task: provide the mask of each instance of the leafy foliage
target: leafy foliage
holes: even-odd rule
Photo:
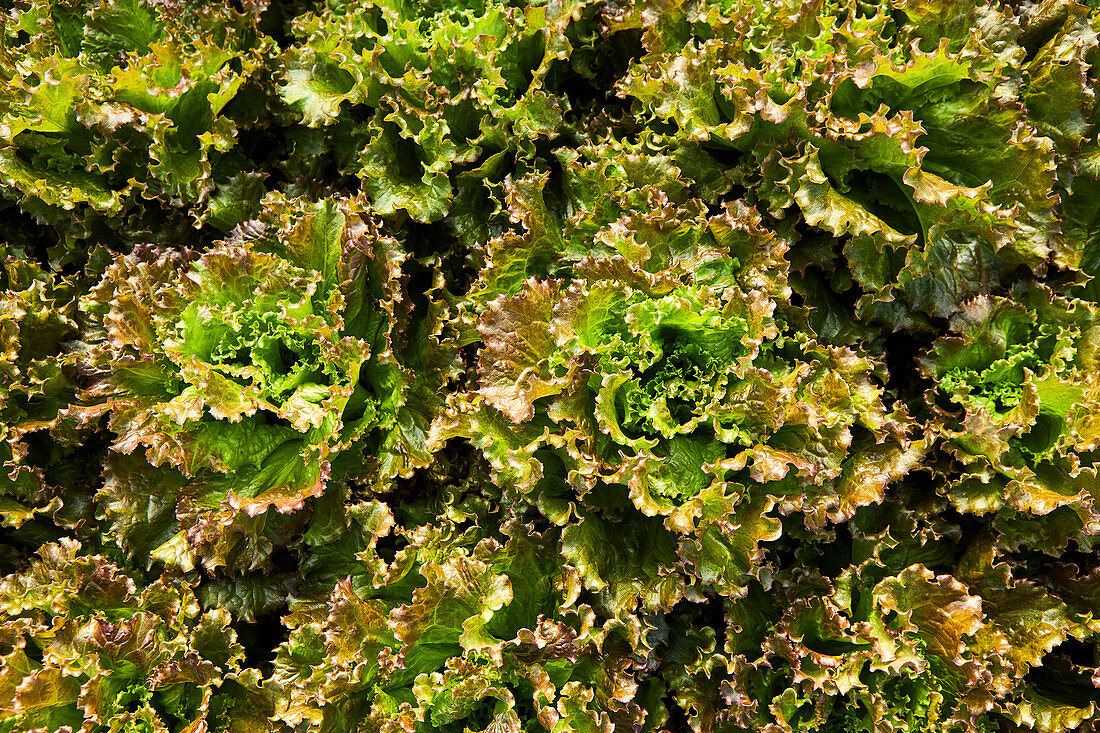
[[[571,2],[348,0],[14,0],[0,22],[0,733],[293,733],[842,732],[1089,731],[1100,722],[1100,107],[1100,9],[1070,0],[984,4],[970,0]]]

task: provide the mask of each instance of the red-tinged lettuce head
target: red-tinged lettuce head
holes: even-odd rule
[[[646,53],[632,63],[617,89],[650,121],[676,125],[680,135],[732,155],[734,177],[777,217],[790,213],[836,238],[832,245],[805,252],[828,274],[839,268],[845,277],[824,278],[823,288],[836,285],[838,294],[856,285],[857,315],[866,323],[884,322],[891,330],[934,330],[973,297],[1042,273],[1048,260],[1061,268],[1095,271],[1095,250],[1086,218],[1064,232],[1056,210],[1063,185],[1072,190],[1079,167],[1074,154],[1094,136],[1094,80],[1088,76],[1098,44],[1094,17],[1084,5],[1072,4],[1055,13],[1042,4],[1021,7],[972,2],[840,3],[822,0],[800,4],[703,0],[670,5],[643,0],[614,7],[605,17],[609,30],[619,33],[640,32]],[[1095,219],[1091,181],[1082,180],[1074,213]],[[805,295],[817,284],[792,280],[792,286]]]
[[[927,399],[937,413],[936,426],[949,452],[963,467],[959,475],[946,489],[948,497],[961,509],[977,513],[1004,512],[1036,517],[1071,510],[1085,535],[1095,534],[1100,525],[1098,475],[1100,461],[1100,330],[1094,305],[1057,296],[1041,285],[1014,289],[1013,298],[983,297],[971,301],[950,323],[955,334],[942,337],[921,361],[922,371],[936,382]]]
[[[132,242],[136,231],[173,231],[199,220],[228,229],[258,204],[259,192],[241,185],[252,171],[241,171],[242,156],[230,159],[228,152],[237,145],[238,126],[230,112],[237,101],[236,117],[253,120],[264,108],[238,93],[262,66],[274,42],[258,30],[258,4],[237,10],[224,3],[117,0],[110,2],[21,0],[5,15],[0,83],[0,188],[27,213],[65,233],[71,248],[64,256],[83,261],[87,241],[97,245],[96,234],[111,231],[110,240]]]
[[[486,266],[460,307],[476,325],[464,338],[482,342],[474,387],[453,398],[433,437],[466,436],[483,451],[510,507],[537,512],[563,528],[563,550],[578,588],[597,595],[599,609],[629,627],[638,625],[638,608],[666,610],[704,585],[724,594],[740,594],[760,555],[760,544],[779,537],[778,513],[801,515],[814,528],[849,518],[858,506],[880,502],[887,487],[920,461],[925,444],[906,435],[911,421],[903,408],[889,407],[884,367],[859,350],[826,345],[789,327],[776,305],[788,297],[786,241],[763,227],[761,215],[741,200],[709,208],[694,194],[703,185],[684,172],[689,163],[648,148],[660,139],[586,146],[582,151],[561,151],[561,171],[535,173],[511,184],[509,204],[518,227],[485,245]]]
[[[85,305],[102,326],[88,357],[103,375],[78,408],[85,417],[106,413],[114,439],[103,501],[125,547],[153,549],[159,559],[189,567],[196,557],[208,565],[257,566],[303,519],[306,500],[322,495],[329,480],[353,480],[382,491],[390,479],[428,461],[422,440],[448,363],[436,352],[431,313],[412,314],[404,291],[403,252],[353,202],[289,203],[273,198],[259,219],[203,253],[143,247],[113,263]]]
[[[527,5],[489,0],[420,3],[403,0],[360,0],[322,3],[323,10],[301,14],[292,25],[298,41],[283,54],[279,93],[308,126],[343,128],[339,143],[345,172],[360,179],[378,214],[404,213],[425,223],[448,215],[454,196],[455,173],[464,166],[506,152],[533,147],[534,140],[556,138],[566,127],[562,118],[571,109],[567,96],[554,91],[552,82],[567,66],[576,47],[590,45],[596,5],[582,1]],[[349,109],[363,110],[366,122],[349,121]]]
[[[80,544],[68,540],[44,545],[26,569],[0,580],[0,731],[77,730],[161,733],[171,730],[223,730],[229,716],[250,731],[278,731],[286,729],[268,720],[275,706],[261,688],[255,670],[245,670],[244,649],[238,642],[228,613],[220,609],[201,612],[193,594],[179,579],[164,577],[142,588],[122,569],[103,556],[84,554]]]
[[[622,639],[593,627],[592,610],[584,607],[568,612],[557,528],[541,535],[529,527],[506,521],[498,530],[499,514],[478,518],[492,529],[458,525],[442,517],[413,527],[375,525],[378,534],[397,533],[404,545],[387,564],[371,549],[357,553],[367,563],[349,570],[328,593],[295,598],[287,622],[291,629],[288,640],[279,647],[268,686],[278,701],[276,718],[290,726],[328,732],[361,729],[392,731],[500,731],[603,730],[612,720],[631,729],[639,723],[643,712],[632,700],[637,687],[630,672]]]
[[[724,600],[721,614],[684,604],[663,617],[663,624],[649,633],[653,674],[668,687],[667,704],[679,706],[697,730],[812,730],[856,732],[925,730],[949,732],[1002,730],[1009,719],[1031,731],[1069,731],[1096,712],[1096,696],[1090,685],[1097,668],[1075,650],[1095,639],[1096,624],[1083,597],[1095,589],[1095,576],[1071,579],[1077,568],[1062,576],[1068,583],[1036,583],[995,531],[969,532],[940,513],[910,508],[907,501],[891,500],[860,508],[841,531],[805,532],[785,521],[788,532],[766,555],[767,574],[749,584],[744,596]],[[911,500],[925,490],[904,481],[898,494]],[[788,552],[793,562],[770,564]]]
[[[457,403],[454,419],[445,429],[466,432],[484,449],[512,501],[530,502],[557,524],[583,519],[566,537],[600,521],[587,512],[621,511],[625,498],[643,515],[663,518],[666,529],[680,534],[678,554],[702,576],[732,592],[737,573],[751,570],[755,542],[776,537],[775,520],[765,516],[775,505],[783,513],[800,512],[814,527],[848,518],[861,505],[881,501],[887,486],[917,464],[925,445],[906,436],[907,415],[885,407],[880,366],[850,349],[824,346],[806,338],[780,336],[771,317],[772,304],[759,293],[728,288],[716,293],[700,284],[680,285],[663,294],[634,289],[619,280],[574,279],[568,286],[556,280],[530,281],[520,295],[499,298],[482,317],[483,348],[478,373],[480,389]],[[601,553],[599,541],[578,550],[582,557]],[[595,591],[604,587],[597,571],[585,580]]]
[[[760,215],[740,201],[712,214],[693,194],[674,159],[645,158],[610,141],[603,150],[594,145],[553,183],[546,174],[514,184],[515,216],[525,231],[506,234],[488,245],[486,267],[468,299],[469,310],[480,310],[476,333],[482,342],[476,391],[456,402],[454,425],[440,425],[440,432],[465,431],[484,447],[505,486],[568,517],[568,496],[538,498],[540,477],[556,471],[581,497],[603,482],[626,487],[635,506],[648,516],[667,516],[670,528],[689,531],[709,500],[736,505],[742,480],[762,485],[789,511],[804,511],[816,522],[847,518],[857,505],[879,498],[887,483],[905,472],[921,453],[904,435],[908,418],[884,405],[883,368],[855,350],[822,345],[806,334],[784,333],[785,323],[776,320],[776,300],[787,296],[785,242],[760,227]]]

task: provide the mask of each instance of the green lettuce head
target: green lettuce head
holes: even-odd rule
[[[395,731],[502,731],[603,730],[611,721],[632,727],[638,724],[643,710],[631,701],[637,687],[623,658],[621,639],[610,639],[593,624],[591,609],[566,610],[557,527],[543,533],[498,515],[465,516],[460,523],[441,516],[414,527],[403,527],[393,519],[373,524],[356,566],[344,565],[332,591],[293,598],[289,638],[278,650],[269,684],[279,703],[276,718],[297,730],[305,726],[323,733],[360,729]],[[378,555],[374,543],[392,531],[404,546],[388,563]]]
[[[206,565],[256,566],[303,521],[306,501],[322,494],[330,481],[352,481],[366,489],[384,491],[392,477],[406,474],[429,459],[422,442],[449,362],[438,352],[430,306],[414,314],[404,293],[403,255],[396,241],[383,235],[354,202],[289,203],[273,197],[260,218],[242,227],[236,236],[202,253],[143,247],[115,261],[85,305],[101,326],[87,357],[102,373],[78,410],[87,418],[106,413],[115,436],[102,498],[124,548],[152,550],[156,558],[188,567],[197,556]]]

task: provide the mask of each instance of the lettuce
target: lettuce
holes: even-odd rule
[[[244,668],[244,650],[231,626],[231,617],[222,610],[202,612],[189,588],[178,579],[163,577],[142,587],[103,556],[84,554],[79,542],[65,541],[44,545],[26,571],[8,576],[0,585],[0,634],[6,650],[0,682],[0,730],[53,730],[82,726],[97,730],[154,731],[215,724],[230,711],[251,730],[273,730],[262,714],[273,707],[259,684],[255,671]]]
[[[1050,75],[1059,55],[1079,64],[1096,42],[1085,27],[1049,41],[1049,51],[1030,58],[1009,11],[976,3],[958,3],[942,13],[923,3],[899,4],[896,16],[872,3],[860,11],[826,3],[810,3],[791,13],[783,6],[746,2],[728,7],[705,3],[679,6],[645,32],[647,52],[621,82],[621,92],[637,100],[649,116],[682,127],[686,136],[740,152],[739,175],[773,213],[796,208],[807,224],[835,234],[851,275],[864,291],[857,311],[865,318],[884,321],[893,328],[927,327],[922,315],[950,317],[966,299],[1000,285],[1020,266],[1037,269],[1046,258],[1064,259],[1054,212],[1057,159],[1047,128],[1073,114],[1082,119],[1089,103],[1077,93],[1081,79],[1052,93]],[[626,8],[614,18],[614,28],[639,28],[646,9]],[[1082,44],[1072,50],[1053,50],[1079,36]]]
[[[18,537],[34,537],[25,549],[33,550],[46,539],[59,537],[58,527],[79,531],[94,514],[89,487],[99,479],[95,459],[99,456],[102,442],[86,431],[81,431],[68,409],[77,391],[76,351],[70,344],[81,333],[77,302],[80,291],[73,278],[40,266],[21,246],[0,247],[3,259],[0,282],[6,287],[0,299],[0,429],[0,460],[0,525]]]
[[[619,0],[615,2],[334,0],[12,0],[0,19],[0,733],[572,733],[1085,732],[1100,721],[1100,105],[1100,13],[1095,2]]]
[[[85,358],[102,376],[83,395],[79,411],[85,421],[105,414],[115,437],[102,500],[124,549],[182,567],[229,565],[256,569],[301,523],[301,510],[335,482],[356,481],[383,491],[394,476],[405,475],[430,460],[423,441],[436,402],[435,391],[449,369],[446,353],[433,345],[431,314],[411,314],[403,305],[402,251],[396,241],[379,233],[352,201],[311,204],[271,198],[260,216],[232,238],[206,251],[163,252],[145,246],[114,262],[83,304],[100,329]],[[398,358],[393,351],[416,328],[424,339]],[[166,496],[163,487],[172,485],[174,496]]]
[[[367,121],[352,126],[348,173],[357,176],[380,214],[404,211],[420,222],[441,219],[449,209],[454,190],[449,175],[451,169],[501,151],[527,147],[537,140],[557,136],[570,102],[545,88],[554,66],[568,60],[583,20],[593,13],[582,3],[525,7],[499,2],[419,4],[385,0],[378,2],[330,3],[322,12],[306,13],[295,20],[293,32],[301,41],[283,55],[280,97],[312,127],[345,122],[347,108],[362,108]]]
[[[553,556],[559,533],[533,534],[521,525],[505,524],[498,538],[472,527],[443,522],[410,530],[394,529],[411,542],[389,563],[373,562],[373,583],[360,583],[362,570],[337,582],[328,596],[302,597],[288,620],[291,630],[288,641],[279,648],[271,680],[283,701],[276,717],[291,726],[307,725],[316,730],[345,730],[354,724],[383,729],[397,726],[410,730],[466,730],[496,726],[508,730],[545,730],[609,724],[605,703],[617,701],[614,717],[625,722],[640,718],[640,710],[631,703],[632,680],[617,657],[601,658],[583,619],[566,613],[559,579],[563,571]],[[374,549],[360,553],[360,557],[376,557]]]
[[[506,234],[486,246],[489,265],[461,308],[481,312],[476,329],[481,341],[476,390],[454,400],[434,437],[467,436],[484,450],[508,504],[528,504],[564,529],[565,550],[586,589],[610,594],[606,601],[615,613],[634,613],[635,603],[664,609],[699,583],[725,594],[743,593],[743,578],[758,556],[757,544],[780,534],[773,512],[802,514],[811,527],[846,519],[861,505],[880,501],[888,486],[920,461],[925,443],[910,438],[905,407],[884,402],[882,365],[850,349],[832,347],[781,329],[775,299],[789,294],[782,258],[786,243],[760,227],[761,216],[740,201],[713,215],[676,180],[677,166],[671,159],[643,158],[627,150],[588,162],[574,157],[554,210],[547,203],[546,177],[535,175],[513,189],[513,214],[524,232]],[[622,558],[602,557],[603,547],[627,530]],[[641,584],[623,595],[613,587],[629,578]],[[601,517],[608,513],[621,523],[618,530]]]
[[[949,449],[964,468],[946,488],[954,504],[978,514],[1007,508],[1024,514],[1045,515],[1063,506],[1073,510],[1087,533],[1098,521],[1093,509],[1096,486],[1097,411],[1100,395],[1096,382],[1097,354],[1094,345],[1098,332],[1095,310],[1089,303],[1062,298],[1039,286],[1019,286],[1012,300],[997,298],[975,299],[953,321],[953,330],[961,335],[941,337],[921,366],[937,382],[928,399],[939,414],[937,425]]]
[[[210,198],[217,188],[228,186],[240,160],[229,162],[240,131],[233,117],[233,105],[252,76],[260,72],[273,41],[256,30],[257,10],[239,11],[228,6],[187,3],[175,6],[137,0],[103,3],[30,1],[17,3],[4,27],[4,71],[0,73],[0,181],[7,199],[17,202],[22,211],[63,231],[67,258],[82,261],[82,250],[104,233],[132,243],[143,241],[139,232],[168,230],[213,218],[220,209]]]

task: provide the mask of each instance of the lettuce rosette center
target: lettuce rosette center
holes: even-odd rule
[[[724,399],[729,368],[752,347],[749,321],[739,315],[705,306],[691,290],[684,288],[661,298],[630,297],[637,301],[625,308],[621,316],[604,321],[599,332],[585,335],[584,339],[600,361],[599,373],[589,377],[598,401],[609,399],[600,386],[602,375],[614,374],[614,424],[606,427],[613,438],[657,440],[695,433],[709,418],[709,408]]]
[[[642,435],[669,437],[682,432],[688,432],[701,420],[700,406],[713,401],[718,379],[714,373],[718,364],[692,347],[675,347],[645,372],[635,372],[636,376],[621,392],[620,407],[621,423],[625,432],[633,432]]]
[[[296,423],[295,412],[304,404],[315,404],[327,400],[330,406],[344,407],[358,384],[358,360],[345,364],[331,358],[335,347],[328,341],[343,328],[338,315],[343,301],[338,290],[331,290],[327,303],[319,291],[324,289],[318,273],[304,270],[266,253],[250,253],[238,259],[226,253],[208,253],[188,275],[199,286],[195,298],[181,315],[169,343],[177,343],[183,361],[193,359],[234,383],[250,389],[279,416]],[[236,267],[233,283],[219,277],[220,273]],[[363,345],[362,357],[369,357],[369,345]]]

